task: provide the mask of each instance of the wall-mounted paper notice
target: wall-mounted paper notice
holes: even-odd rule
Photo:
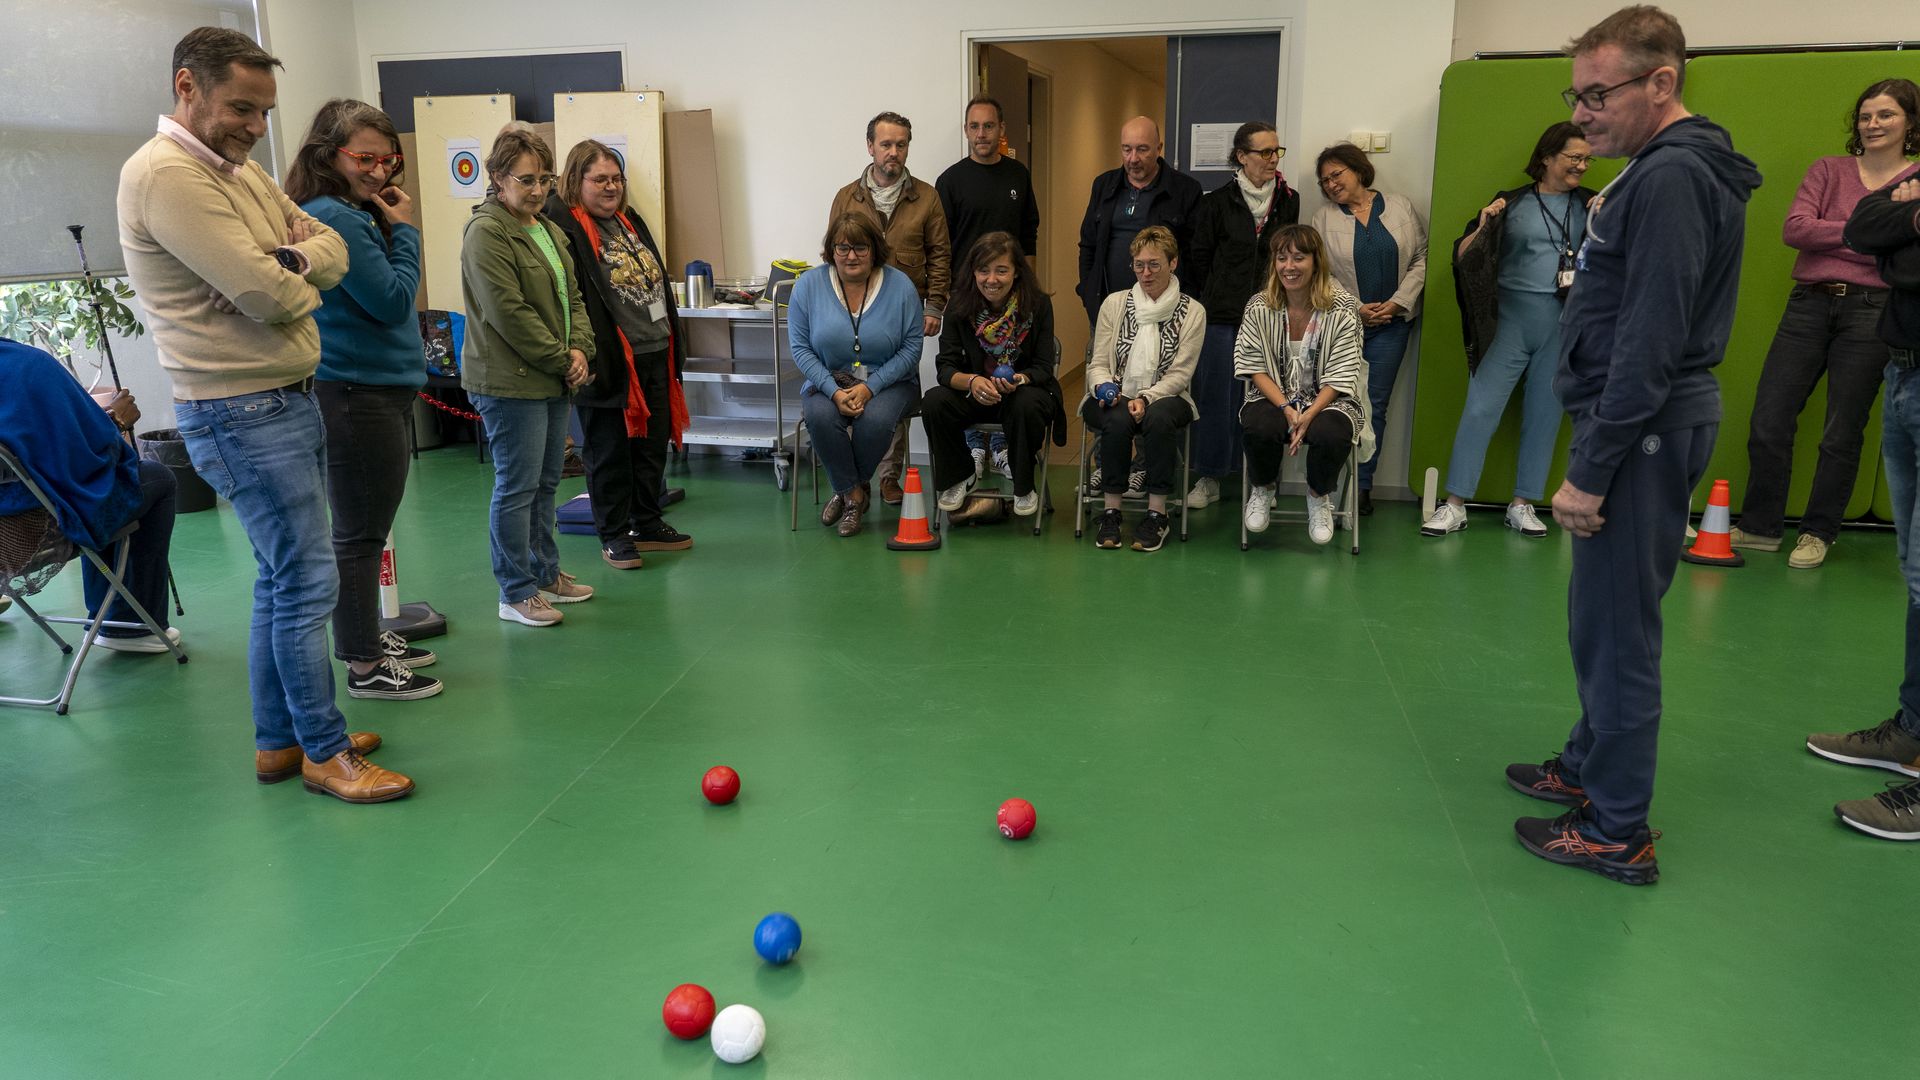
[[[1240,124],[1234,123],[1220,123],[1214,124],[1196,123],[1191,125],[1190,153],[1187,167],[1188,171],[1230,171],[1234,168],[1231,156],[1233,136]]]
[[[603,143],[614,153],[623,174],[627,171],[628,138],[623,132],[613,134],[600,134],[592,136],[593,140]]]
[[[446,139],[446,154],[451,197],[462,199],[478,199],[484,196],[484,185],[482,179],[481,143],[476,139]]]

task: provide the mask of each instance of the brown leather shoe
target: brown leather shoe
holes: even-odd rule
[[[880,483],[881,500],[889,505],[901,505],[904,498],[904,491],[898,478],[889,476],[882,479]]]
[[[840,495],[834,495],[826,504],[820,515],[822,526],[833,527],[839,520],[846,507],[846,498]]]
[[[399,798],[409,793],[414,787],[414,782],[406,776],[369,763],[356,751],[350,748],[325,762],[317,764],[303,757],[301,767],[304,785],[308,791],[332,796],[350,803],[379,803]]]
[[[845,538],[854,536],[861,530],[863,517],[868,508],[868,500],[855,501],[851,498],[846,501],[844,510],[837,524],[837,532],[840,537]]]
[[[281,782],[299,774],[304,756],[302,749],[298,745],[279,750],[267,751],[256,750],[256,775],[258,783],[269,784]],[[381,735],[369,732],[349,732],[348,739],[352,749],[363,755],[378,749],[382,743]]]

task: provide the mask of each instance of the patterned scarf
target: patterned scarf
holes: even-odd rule
[[[980,347],[990,357],[1000,360],[1018,352],[1032,328],[1032,320],[1022,320],[1017,293],[1009,296],[1005,307],[997,315],[984,311],[976,315],[974,331]]]

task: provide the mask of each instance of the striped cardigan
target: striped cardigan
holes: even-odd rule
[[[1376,446],[1367,387],[1368,373],[1362,350],[1363,339],[1357,299],[1337,284],[1333,290],[1333,307],[1320,313],[1320,331],[1296,362],[1288,347],[1290,335],[1286,310],[1269,308],[1263,291],[1248,301],[1235,343],[1234,373],[1246,381],[1245,403],[1264,399],[1251,377],[1263,373],[1273,380],[1288,399],[1314,400],[1322,387],[1331,387],[1339,395],[1325,407],[1343,412],[1353,423],[1359,461],[1371,460]]]

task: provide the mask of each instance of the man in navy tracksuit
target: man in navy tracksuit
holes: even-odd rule
[[[1582,713],[1560,754],[1544,763],[1509,766],[1508,783],[1525,793],[1573,808],[1557,818],[1521,818],[1514,825],[1522,845],[1539,856],[1631,884],[1649,884],[1659,877],[1647,815],[1652,796],[1661,705],[1661,602],[1676,569],[1693,491],[1707,467],[1721,415],[1719,388],[1710,369],[1722,359],[1734,314],[1747,199],[1762,179],[1752,162],[1735,152],[1724,129],[1688,113],[1680,96],[1686,43],[1678,22],[1655,7],[1630,7],[1615,13],[1572,43],[1574,85],[1565,96],[1598,156],[1631,158],[1591,215],[1561,324],[1563,340],[1555,389],[1574,421],[1566,479],[1551,501],[1555,519],[1575,537],[1569,596],[1569,637]]]

